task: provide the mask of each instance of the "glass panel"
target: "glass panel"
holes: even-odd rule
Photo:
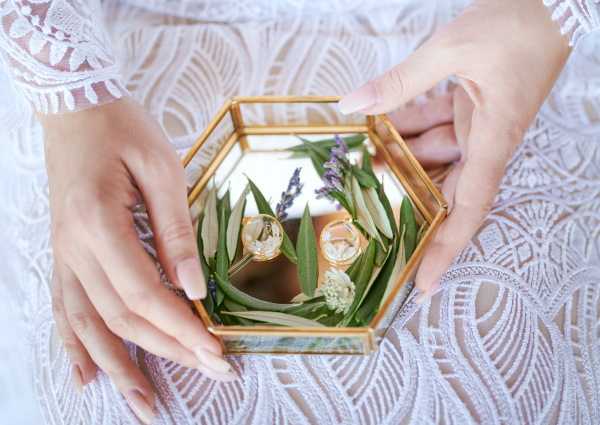
[[[361,336],[293,337],[288,337],[268,335],[261,336],[249,335],[243,336],[223,336],[222,338],[227,352],[232,354],[237,353],[284,353],[295,354],[299,353],[310,354],[364,354],[366,349],[365,344],[365,338]]]

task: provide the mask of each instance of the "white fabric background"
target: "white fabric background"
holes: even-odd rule
[[[396,323],[378,354],[369,358],[249,357],[231,359],[243,376],[243,381],[223,386],[132,347],[132,352],[157,386],[160,396],[160,424],[213,423],[322,423],[583,423],[600,423],[600,285],[600,128],[599,41],[591,39],[581,45],[509,167],[500,194],[490,217],[447,275],[441,293],[420,309],[410,304]],[[175,19],[123,7],[109,1],[106,5],[127,87],[163,124],[179,151],[186,149],[224,99],[235,94],[342,94],[402,59],[441,23],[451,19],[463,5],[457,3],[405,1],[370,13],[313,15],[276,21],[215,25]],[[51,269],[48,207],[41,134],[25,104],[14,105],[3,89],[0,104],[0,296],[3,302],[0,311],[0,423],[105,424],[137,423],[133,415],[103,375],[79,397],[71,387],[68,361],[56,338],[51,315],[48,285]]]

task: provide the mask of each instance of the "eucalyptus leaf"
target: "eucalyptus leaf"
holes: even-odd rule
[[[309,296],[313,296],[318,280],[318,264],[317,243],[315,233],[309,208],[307,203],[300,224],[298,234],[296,247],[297,259],[298,259],[297,266],[300,285],[302,292]]]
[[[202,222],[201,231],[203,246],[203,250],[204,256],[207,261],[216,254],[218,242],[218,215],[217,210],[216,187],[213,187],[208,193],[204,210],[204,218]]]
[[[242,219],[244,213],[247,195],[249,191],[249,187],[247,185],[240,195],[233,208],[230,215],[227,228],[227,250],[230,262],[232,262],[236,256]]]
[[[404,230],[404,239],[405,259],[407,262],[415,249],[417,238],[417,225],[412,204],[408,196],[405,196],[401,204],[400,213],[400,220],[401,226]]]
[[[218,286],[228,298],[246,307],[258,310],[273,311],[277,311],[282,312],[296,304],[284,304],[274,303],[258,299],[247,294],[232,285],[229,281],[216,273],[215,278]]]
[[[229,312],[223,311],[222,314],[231,315],[257,321],[265,322],[277,325],[295,327],[325,327],[324,325],[318,322],[293,315],[278,312],[266,311],[255,311],[233,312]]]
[[[357,216],[357,220],[364,230],[373,238],[382,243],[380,236],[376,228],[374,221],[370,214],[365,202],[360,185],[354,176],[352,179],[352,195],[354,200],[354,204],[356,208]]]
[[[257,208],[261,214],[266,214],[271,216],[276,217],[271,207],[257,186],[248,178],[249,185],[257,206]],[[281,247],[281,251],[292,263],[297,264],[297,256],[293,244],[284,230],[283,237],[283,241]]]
[[[388,239],[392,239],[394,235],[386,212],[375,189],[371,187],[362,190],[363,196],[368,210],[376,226]]]

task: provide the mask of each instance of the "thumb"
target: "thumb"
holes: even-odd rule
[[[452,55],[449,48],[441,40],[442,35],[435,35],[406,59],[383,74],[343,97],[339,103],[339,109],[341,113],[348,114],[357,112],[367,114],[377,114],[389,112],[401,106],[412,99],[428,90],[454,72]]]
[[[175,152],[166,144],[159,149],[151,149],[145,154],[153,157],[142,162],[138,161],[130,161],[127,165],[137,185],[142,193],[150,218],[159,259],[167,276],[171,282],[183,289],[189,299],[194,300],[205,298],[207,292],[205,278],[200,262],[190,212],[188,206],[184,171]]]

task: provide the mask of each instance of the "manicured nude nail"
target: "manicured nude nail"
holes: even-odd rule
[[[83,381],[83,375],[81,369],[76,363],[72,368],[72,378],[75,389],[77,390],[80,395],[83,391],[84,386]]]
[[[198,366],[198,370],[204,375],[210,379],[222,382],[231,382],[240,378],[238,376],[233,369],[229,372],[218,372],[208,367],[203,364]]]
[[[147,425],[151,424],[155,416],[154,408],[150,406],[139,390],[133,390],[129,391],[126,396],[128,403],[138,418]]]
[[[228,373],[233,372],[233,368],[227,361],[213,353],[203,348],[196,348],[194,352],[196,356],[202,365],[216,372],[228,374]]]
[[[206,295],[206,285],[204,275],[199,260],[195,258],[189,258],[178,263],[175,270],[179,283],[184,290],[188,298],[192,300],[204,299]]]
[[[348,114],[360,111],[375,106],[379,101],[375,85],[371,83],[367,83],[358,89],[342,98],[338,104],[339,109],[342,114]]]
[[[419,294],[415,300],[415,303],[420,305],[430,298],[433,294],[439,290],[440,286],[440,285],[439,281],[437,281],[429,288],[425,291]]]

